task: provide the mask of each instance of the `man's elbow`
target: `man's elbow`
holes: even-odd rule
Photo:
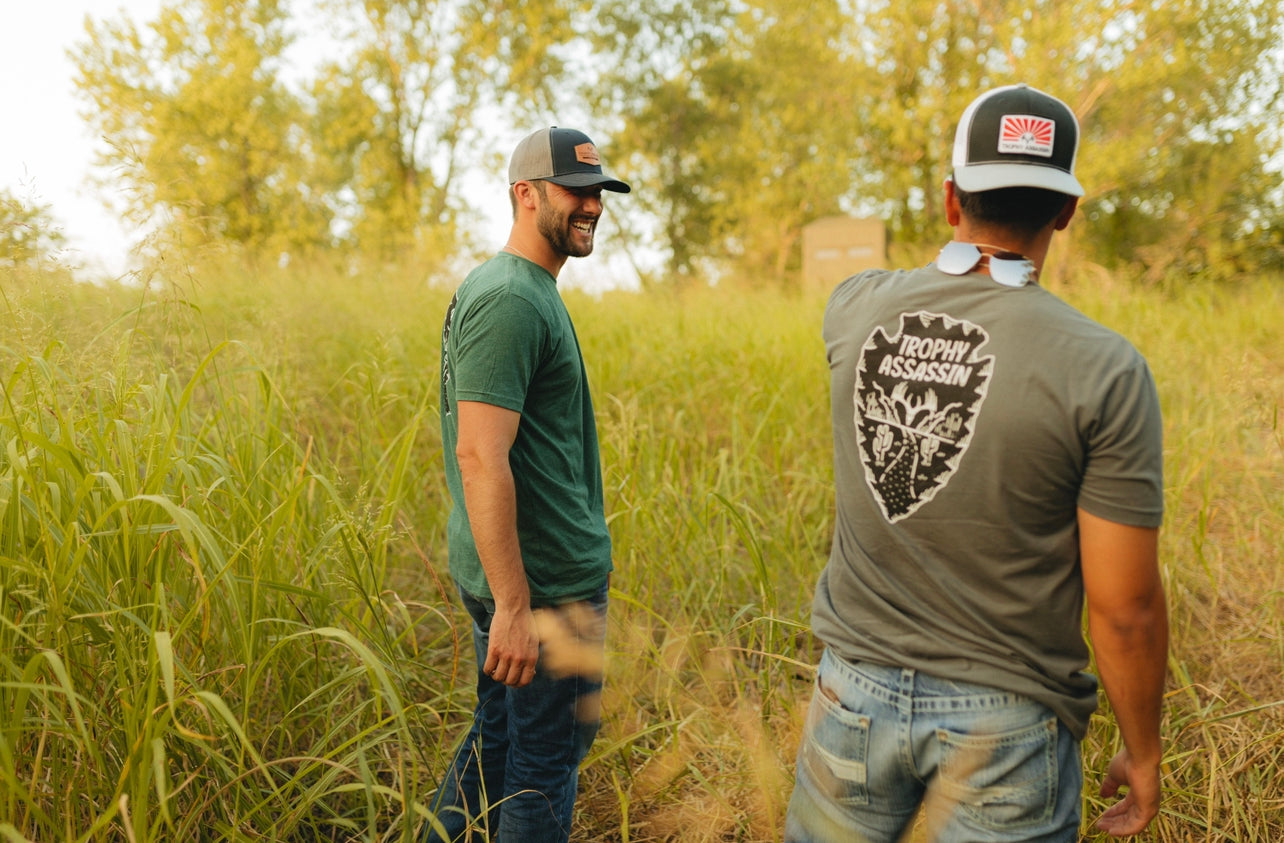
[[[461,476],[467,481],[472,478],[478,478],[491,475],[497,472],[507,472],[509,468],[507,453],[500,453],[492,450],[482,449],[466,443],[461,443],[455,447],[455,455]]]
[[[1103,633],[1130,640],[1149,639],[1166,639],[1168,626],[1166,601],[1162,588],[1157,587],[1151,591],[1124,602],[1113,602],[1107,606],[1094,606],[1089,601],[1089,619],[1094,638]]]

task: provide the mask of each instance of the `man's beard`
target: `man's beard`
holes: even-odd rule
[[[588,247],[582,247],[575,244],[572,238],[570,218],[558,218],[549,204],[546,202],[541,205],[537,218],[537,228],[540,233],[557,252],[569,257],[584,257],[591,254],[593,247],[592,232],[588,236]]]

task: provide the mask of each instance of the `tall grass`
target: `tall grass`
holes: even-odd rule
[[[1238,291],[1216,291],[1193,286],[1155,301],[1139,294],[1121,294],[1089,302],[1093,314],[1133,336],[1154,367],[1165,411],[1167,512],[1162,548],[1172,625],[1167,767],[1171,789],[1168,809],[1157,823],[1159,840],[1270,841],[1284,836],[1284,787],[1277,772],[1284,764],[1284,517],[1284,356],[1274,315],[1284,311],[1284,285],[1277,280]],[[1113,738],[1108,728],[1102,730],[1103,754]]]
[[[12,331],[5,338],[0,473],[0,783],[0,832],[12,839],[408,839],[447,736],[438,726],[438,712],[449,707],[458,642],[438,596],[428,604],[390,591],[389,550],[397,540],[396,506],[385,506],[369,491],[347,489],[333,459],[361,457],[364,477],[399,499],[419,425],[353,447],[345,429],[312,431],[279,387],[293,372],[259,358],[274,346],[215,337],[192,301],[117,290],[124,300],[69,288],[33,319],[29,310],[51,291],[27,288],[8,297]],[[327,459],[316,438],[331,433],[335,457]],[[343,381],[369,394],[372,388],[358,372]],[[379,413],[376,403],[348,421],[363,421]],[[332,402],[348,401],[330,384]]]
[[[324,269],[254,272],[213,268],[132,287],[94,288],[44,276],[4,276],[0,309],[0,836],[7,840],[409,840],[422,819],[471,707],[471,655],[466,616],[456,608],[445,571],[445,505],[436,403],[440,319],[451,290],[400,276],[353,276]],[[813,586],[828,551],[832,503],[826,367],[818,334],[822,299],[718,288],[596,297],[567,293],[595,391],[615,555],[604,728],[583,773],[576,840],[778,840],[817,645],[806,626]],[[1074,286],[1061,292],[1079,307],[1130,336],[1153,363],[1166,410],[1168,512],[1162,548],[1173,623],[1166,761],[1168,800],[1150,839],[1273,841],[1284,835],[1284,630],[1279,547],[1284,544],[1284,361],[1271,317],[1283,311],[1284,281],[1239,290],[1195,288],[1162,293]],[[1084,746],[1089,783],[1098,779],[1118,737],[1104,710]],[[1087,789],[1086,815],[1103,808]]]

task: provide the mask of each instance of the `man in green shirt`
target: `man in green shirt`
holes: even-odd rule
[[[486,830],[490,840],[523,843],[568,840],[580,764],[597,731],[611,543],[605,520],[598,442],[587,379],[576,334],[555,282],[567,258],[589,256],[603,207],[602,190],[626,193],[630,186],[604,175],[597,148],[582,131],[553,127],[533,133],[518,144],[508,168],[514,223],[504,249],[468,275],[448,307],[442,335],[441,419],[447,478],[454,505],[448,522],[449,566],[474,625],[478,700],[473,725],[435,799],[426,841],[468,841],[472,831]]]

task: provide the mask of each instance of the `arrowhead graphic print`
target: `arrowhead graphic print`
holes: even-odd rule
[[[970,442],[977,417],[986,396],[995,358],[977,354],[990,337],[979,325],[922,311],[902,314],[899,333],[889,337],[881,326],[875,329],[863,346],[857,369],[854,401],[857,438],[868,484],[888,521],[893,523],[911,515],[935,496],[954,474]]]

